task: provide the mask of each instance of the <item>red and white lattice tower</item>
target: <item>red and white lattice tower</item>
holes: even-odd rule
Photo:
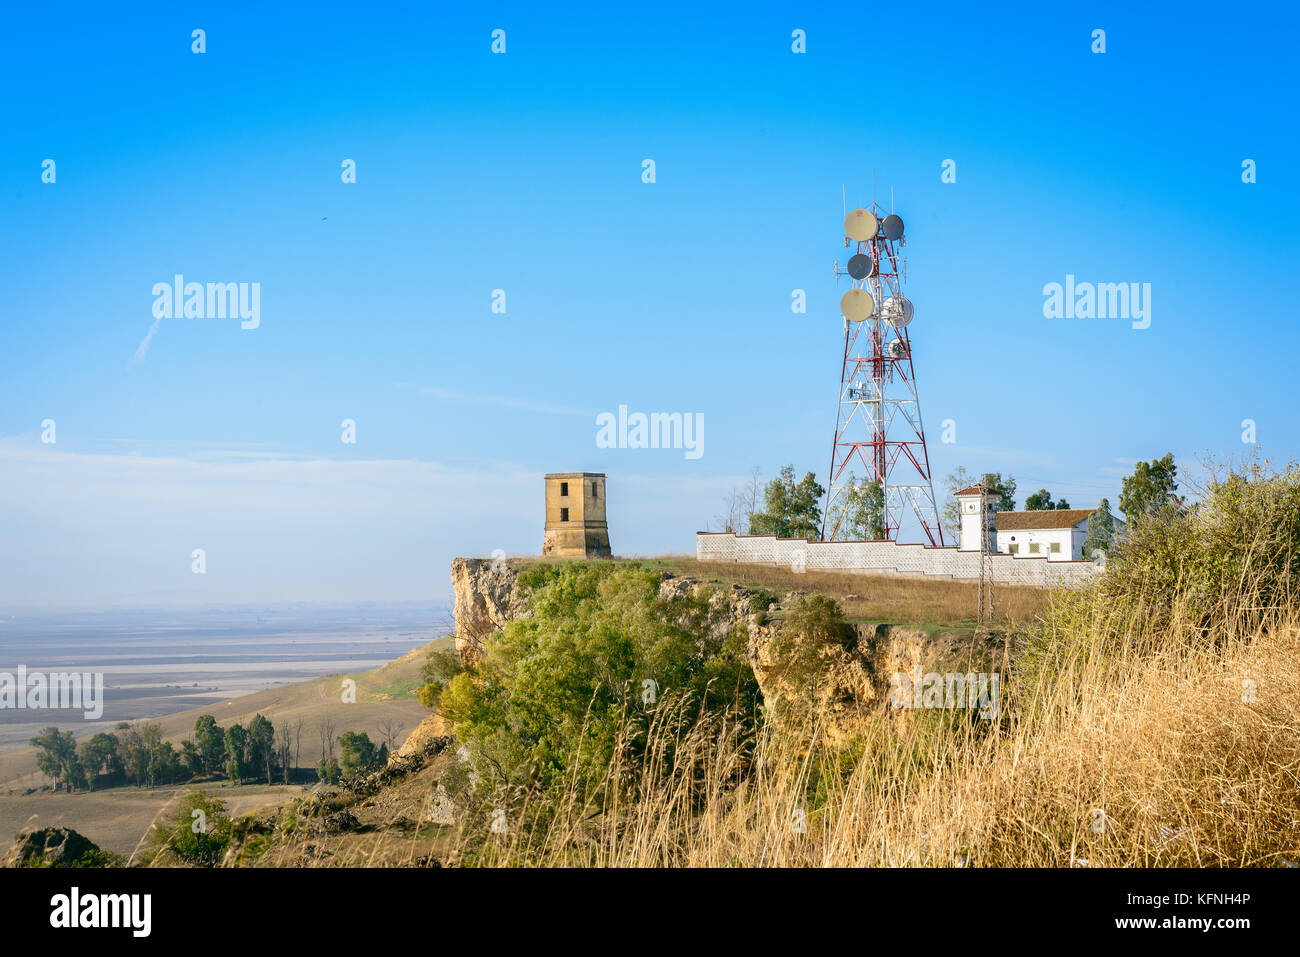
[[[884,508],[877,513],[882,539],[895,540],[908,508],[914,513],[929,544],[944,545],[943,534],[933,489],[908,328],[913,316],[913,306],[902,294],[900,278],[901,248],[905,244],[903,219],[872,204],[870,208],[848,211],[845,222],[845,246],[853,250],[845,269],[836,264],[836,279],[847,274],[852,284],[841,300],[844,329],[844,346],[837,421],[822,529],[823,541],[844,540],[850,477],[860,468],[864,479],[880,483]]]

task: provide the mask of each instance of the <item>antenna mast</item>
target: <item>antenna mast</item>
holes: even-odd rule
[[[883,210],[873,201],[871,207],[849,211],[844,221],[845,247],[856,247],[844,270],[835,264],[836,279],[847,274],[853,283],[841,299],[844,335],[838,413],[821,535],[825,542],[863,537],[861,510],[866,509],[867,534],[881,540],[896,540],[905,512],[913,512],[929,545],[944,545],[928,459],[908,327],[913,317],[913,305],[901,295],[900,248],[905,244],[903,219]],[[864,502],[850,469],[856,459],[864,471],[864,480],[879,485],[875,503]]]

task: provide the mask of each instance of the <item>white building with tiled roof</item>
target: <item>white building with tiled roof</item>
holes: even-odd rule
[[[984,492],[980,484],[955,492],[961,514],[960,551],[979,551],[981,520],[989,541],[990,550],[1022,557],[1045,557],[1050,561],[1077,561],[1083,559],[1083,545],[1087,532],[1088,521],[1096,509],[1050,509],[1027,511],[996,511],[997,496]]]

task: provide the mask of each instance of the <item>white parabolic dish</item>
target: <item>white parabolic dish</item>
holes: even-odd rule
[[[847,214],[844,225],[845,235],[855,241],[867,241],[875,237],[878,227],[878,222],[876,216],[868,210],[859,208],[851,211]]]
[[[914,318],[914,308],[911,302],[905,298],[897,297],[890,297],[884,301],[883,311],[886,319],[893,327],[900,329],[907,327]]]
[[[870,293],[866,289],[855,288],[847,291],[841,299],[841,310],[844,317],[850,321],[861,322],[869,318],[874,310],[874,302]]]

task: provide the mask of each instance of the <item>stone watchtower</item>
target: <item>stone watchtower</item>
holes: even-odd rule
[[[605,484],[606,476],[602,473],[575,472],[547,474],[545,478],[545,521],[542,556],[609,558],[611,553],[606,514]]]

